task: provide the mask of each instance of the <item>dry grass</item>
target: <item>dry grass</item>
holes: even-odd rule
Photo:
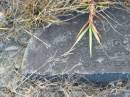
[[[119,3],[120,2],[115,2],[115,0],[96,0],[96,2],[90,2],[90,0],[36,0],[1,0],[0,2],[1,4],[1,8],[0,6],[1,11],[0,16],[3,16],[4,18],[0,23],[0,29],[2,36],[0,37],[1,41],[4,41],[13,38],[17,41],[22,45],[27,45],[27,43],[22,40],[20,42],[20,36],[24,34],[27,38],[27,41],[30,37],[34,37],[37,38],[33,33],[32,28],[41,27],[45,27],[46,25],[56,23],[56,24],[63,23],[63,21],[59,20],[58,16],[61,16],[66,15],[70,12],[74,11],[83,12],[89,13],[89,18],[86,23],[80,31],[78,35],[77,36],[76,41],[71,49],[79,42],[86,33],[89,33],[89,40],[90,54],[92,57],[92,42],[93,34],[99,44],[101,44],[100,40],[101,36],[93,22],[94,22],[94,18],[97,17],[98,12],[104,9],[114,5],[115,3]],[[46,97],[50,97],[49,95],[53,95],[51,97],[58,97],[57,95],[62,96],[60,95],[67,97],[77,97],[78,93],[83,95],[83,97],[101,97],[101,95],[104,95],[113,93],[117,94],[123,91],[125,91],[129,90],[129,84],[123,85],[118,84],[114,86],[108,87],[96,87],[89,85],[82,85],[74,86],[73,83],[66,82],[62,83],[63,82],[58,82],[52,83],[48,81],[42,82],[36,81],[32,81],[29,79],[24,82],[25,78],[22,74],[21,72],[21,68],[16,68],[16,65],[21,66],[22,66],[22,56],[21,56],[19,61],[17,55],[15,58],[11,59],[6,58],[4,59],[2,58],[0,62],[1,63],[0,68],[0,91],[1,97],[39,97],[41,93]],[[126,10],[129,10],[129,6],[130,0],[125,0],[127,1],[120,3],[124,5],[125,5]],[[48,46],[49,45],[45,43],[39,39],[37,40],[41,41],[44,45]],[[99,15],[105,19],[104,17]]]
[[[16,70],[10,68],[10,70],[13,70],[12,73],[10,71],[10,74],[12,74],[13,78],[10,77],[12,76],[7,76],[5,77],[12,80],[6,81],[6,83],[0,86],[0,96],[3,97],[102,97],[106,95],[117,95],[124,92],[128,92],[130,87],[130,84],[128,83],[120,82],[122,81],[113,82],[108,85],[104,87],[98,87],[91,84],[76,84],[72,82],[67,81],[67,80],[63,82],[62,81],[56,82],[52,82],[48,80],[44,81],[34,80],[29,79],[25,82],[19,87],[17,88],[18,85],[23,81],[24,77],[25,76],[21,76],[21,74]]]

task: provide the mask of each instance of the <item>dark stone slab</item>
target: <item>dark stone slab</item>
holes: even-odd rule
[[[76,74],[70,75],[66,74],[62,75],[58,74],[60,75],[44,75],[34,74],[32,75],[28,73],[26,76],[28,79],[28,76],[30,80],[31,79],[33,81],[37,80],[38,82],[38,80],[42,82],[44,82],[48,81],[52,83],[57,82],[59,82],[60,85],[60,82],[65,83],[63,82],[68,82],[73,84],[75,86],[77,82],[78,85],[83,84],[89,84],[100,87],[104,87],[108,86],[112,81],[114,85],[115,83],[115,87],[116,85],[120,80],[123,84],[127,84],[128,83],[130,78],[130,74],[115,73],[111,73],[97,74],[87,74],[89,75],[81,74]]]
[[[88,35],[85,35],[81,41],[76,45],[75,49],[71,52],[72,54],[65,56],[66,57],[60,56],[70,49],[74,42],[77,34],[88,18],[86,14],[81,15],[70,20],[60,25],[52,25],[45,29],[38,29],[35,31],[39,33],[36,36],[45,42],[51,45],[47,49],[44,44],[41,43],[41,42],[34,38],[31,39],[27,48],[24,62],[27,66],[23,73],[32,73],[45,75],[48,74],[52,75],[63,74],[95,74],[100,73],[98,74],[107,73],[130,73],[130,13],[127,12],[122,10],[116,9],[110,9],[112,8],[105,10],[105,13],[109,15],[112,18],[110,18],[106,16],[109,21],[111,25],[106,21],[105,20],[99,21],[101,20],[96,20],[95,24],[96,24],[98,29],[101,33],[102,37],[102,41],[103,47],[102,47],[98,44],[94,38],[93,43],[94,41],[93,48],[93,55],[90,59],[89,53],[88,40]],[[113,25],[114,29],[110,26]],[[100,14],[105,14],[101,12],[100,12]]]

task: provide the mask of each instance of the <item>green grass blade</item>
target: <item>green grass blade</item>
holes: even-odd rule
[[[92,30],[92,26],[89,26],[89,47],[90,53],[90,57],[92,57],[92,40],[93,36],[91,35],[93,34]]]

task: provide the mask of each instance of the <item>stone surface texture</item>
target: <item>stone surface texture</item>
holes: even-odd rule
[[[31,39],[26,50],[24,62],[27,65],[24,71],[27,73],[50,74],[54,75],[57,74],[71,74],[75,73],[84,74],[105,73],[130,73],[130,13],[127,12],[122,10],[116,9],[111,9],[111,8],[104,11],[106,14],[102,12],[100,12],[100,14],[104,14],[104,16],[108,19],[106,20],[102,18],[102,20],[96,20],[95,23],[98,29],[102,36],[102,47],[97,43],[95,39],[93,39],[93,55],[90,59],[89,50],[88,42],[89,43],[88,33],[84,36],[82,40],[75,46],[74,50],[70,54],[66,56],[62,56],[63,54],[69,50],[75,41],[76,37],[76,36],[81,28],[85,23],[89,15],[85,14],[81,15],[70,20],[62,24],[58,25],[52,25],[45,29],[38,29],[36,30],[37,34],[36,36],[43,41],[50,45],[49,49],[41,42],[35,38]]]

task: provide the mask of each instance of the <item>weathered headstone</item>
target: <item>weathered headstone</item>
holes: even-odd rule
[[[37,37],[51,46],[48,48],[40,41],[38,39],[34,38],[31,39],[27,48],[25,56],[25,64],[27,65],[24,71],[24,73],[33,73],[42,75],[51,74],[49,75],[67,74],[71,75],[72,74],[101,74],[108,73],[106,74],[113,73],[130,73],[130,15],[127,11],[116,9],[111,9],[111,8],[104,11],[106,13],[105,15],[102,11],[98,14],[103,14],[106,19],[102,17],[102,20],[96,20],[95,23],[98,29],[102,36],[102,47],[98,44],[97,43],[95,39],[93,39],[93,55],[90,59],[89,51],[88,40],[88,35],[86,34],[83,38],[76,46],[74,50],[70,54],[66,56],[62,56],[63,54],[69,50],[75,41],[76,37],[76,36],[81,28],[85,23],[88,17],[88,15],[87,14],[83,14],[71,19],[68,21],[62,24],[58,25],[52,25],[45,29],[37,29],[36,32],[38,32]]]

